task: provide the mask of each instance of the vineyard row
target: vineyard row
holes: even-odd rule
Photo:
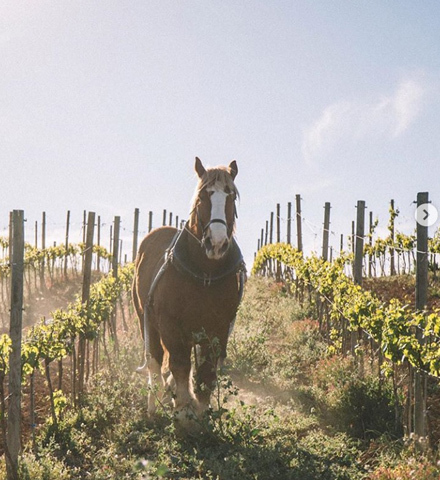
[[[316,306],[322,332],[330,343],[329,351],[354,354],[363,371],[363,359],[369,347],[371,359],[378,354],[379,382],[386,371],[393,379],[396,408],[396,418],[401,417],[397,406],[400,402],[397,392],[405,384],[405,414],[402,419],[408,435],[413,435],[417,439],[424,439],[427,434],[427,378],[434,378],[437,384],[440,377],[440,311],[414,310],[394,298],[388,303],[383,302],[361,286],[345,274],[346,261],[351,261],[351,255],[343,255],[331,263],[314,255],[308,258],[288,244],[273,244],[262,247],[257,254],[253,267],[253,274],[273,275],[277,278],[286,280],[289,287],[294,289],[297,295],[304,297],[304,291],[308,292],[310,302]],[[384,361],[384,357],[391,361],[391,367]],[[400,365],[401,370],[408,370],[406,374],[396,368]]]
[[[322,296],[323,301],[328,301],[330,306],[330,317],[333,321],[331,328],[331,336],[334,340],[334,348],[341,348],[337,327],[341,317],[348,320],[351,331],[363,330],[381,346],[385,356],[397,364],[405,360],[416,368],[440,378],[440,311],[429,313],[411,311],[409,307],[395,298],[386,306],[370,292],[357,285],[343,272],[348,256],[341,256],[331,264],[316,256],[306,258],[292,246],[287,244],[275,244],[265,246],[258,252],[252,270],[254,274],[264,272],[270,260],[277,261],[291,269],[290,275],[301,280],[305,286],[309,286]],[[422,333],[422,343],[417,337],[416,332]]]
[[[368,230],[363,236],[364,276],[377,276],[411,273],[415,265],[417,249],[415,232],[409,234],[396,230],[396,221],[401,213],[392,199],[389,206],[389,217],[387,225],[387,235],[383,237],[376,237],[375,233],[379,224],[379,219],[373,219],[373,212],[370,212]],[[295,220],[297,229],[296,236],[296,247],[299,251],[303,251],[303,224],[308,221],[303,217],[301,207],[301,197],[296,195],[296,214],[292,214],[292,205],[289,201],[287,207],[286,230],[284,235],[281,230],[281,204],[276,204],[276,212],[270,212],[270,219],[265,222],[265,227],[261,229],[260,235],[257,242],[257,252],[263,246],[275,243],[281,243],[283,236],[287,244],[294,244],[292,224]],[[324,208],[324,221],[321,229],[322,239],[321,257],[331,262],[336,256],[346,253],[354,253],[357,235],[356,230],[356,222],[352,221],[352,233],[346,236],[346,245],[344,245],[344,234],[340,235],[339,249],[329,246],[329,237],[331,232],[330,223],[330,212],[331,206],[330,202],[326,202]],[[428,239],[428,248],[430,269],[436,273],[438,269],[438,256],[440,252],[440,228],[438,228],[432,237]]]

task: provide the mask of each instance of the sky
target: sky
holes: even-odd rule
[[[72,241],[80,241],[83,210],[95,211],[107,230],[115,215],[121,216],[125,250],[130,253],[134,208],[140,208],[140,235],[146,234],[149,210],[154,212],[154,226],[160,226],[164,209],[186,219],[196,184],[194,157],[199,156],[206,166],[225,165],[236,159],[239,171],[236,181],[240,193],[237,239],[250,268],[261,229],[280,202],[283,236],[286,228],[286,205],[301,194],[304,223],[304,241],[307,251],[320,250],[325,202],[331,202],[331,245],[338,249],[341,235],[349,236],[357,200],[363,200],[379,221],[378,234],[385,234],[390,200],[394,199],[400,211],[397,227],[406,233],[413,233],[416,192],[428,191],[433,204],[440,206],[440,3],[436,0],[413,1],[271,0],[180,0],[86,1],[0,0],[0,235],[7,235],[9,210],[25,210],[27,240],[33,243],[35,222],[46,212],[49,240],[63,242],[67,209],[71,211]]]

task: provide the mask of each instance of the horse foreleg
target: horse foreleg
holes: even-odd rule
[[[165,390],[164,395],[162,400],[164,405],[171,405],[173,402],[174,393],[176,389],[176,386],[174,378],[171,372],[166,372],[168,373],[164,376],[165,382]]]
[[[218,367],[221,371],[223,368],[227,354],[226,347],[230,337],[233,331],[236,319],[236,317],[234,317],[229,326],[228,334],[225,342],[223,342],[218,361]]]
[[[206,410],[209,406],[211,396],[216,384],[217,376],[217,369],[218,357],[217,352],[213,351],[210,345],[206,343],[201,346],[201,356],[200,354],[201,363],[197,366],[196,379],[196,396],[199,403],[199,408],[202,410]]]
[[[148,366],[149,381],[149,385],[150,389],[148,396],[148,413],[151,417],[156,412],[157,404],[156,400],[162,398],[164,391],[164,382],[161,370],[161,364],[154,358],[152,357],[148,359],[147,367]]]
[[[165,388],[165,384],[162,372],[162,365],[164,354],[158,331],[150,325],[148,329],[149,337],[149,350],[147,353],[147,364],[148,370],[150,391],[148,397],[148,414],[153,415],[156,411],[157,404],[156,400],[161,400],[164,394]]]
[[[191,372],[191,362],[190,358],[191,350],[191,345],[175,344],[173,347],[169,349],[169,365],[175,384],[175,392],[174,407],[177,412],[181,412],[184,414],[189,413],[188,410],[194,409],[195,403],[195,398],[191,386],[190,374]]]

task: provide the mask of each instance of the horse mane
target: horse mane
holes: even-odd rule
[[[199,193],[205,188],[209,188],[214,186],[220,189],[225,190],[227,187],[230,191],[230,192],[235,194],[238,199],[239,197],[239,193],[237,188],[227,167],[219,166],[216,167],[208,168],[203,176],[199,181],[192,201],[191,212],[195,209]]]

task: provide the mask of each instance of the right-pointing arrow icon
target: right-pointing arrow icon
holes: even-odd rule
[[[416,210],[415,215],[416,220],[421,226],[429,227],[435,224],[438,218],[438,212],[435,206],[429,203],[420,205]]]

